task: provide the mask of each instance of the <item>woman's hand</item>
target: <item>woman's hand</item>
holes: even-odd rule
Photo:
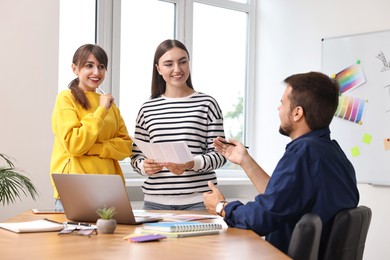
[[[194,161],[190,161],[188,162],[183,164],[179,164],[168,162],[163,164],[169,171],[177,175],[180,175],[186,171],[186,170],[191,169],[194,167]]]
[[[107,110],[111,107],[114,102],[114,97],[110,94],[102,94],[100,97],[100,106],[102,106],[106,108]]]
[[[160,171],[161,171],[164,166],[163,164],[156,162],[152,159],[145,159],[143,165],[145,171],[148,175],[152,175]]]

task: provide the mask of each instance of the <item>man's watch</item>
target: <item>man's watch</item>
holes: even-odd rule
[[[221,201],[217,204],[216,209],[216,213],[220,216],[222,216],[222,213],[224,209],[225,205],[227,202],[228,201]]]

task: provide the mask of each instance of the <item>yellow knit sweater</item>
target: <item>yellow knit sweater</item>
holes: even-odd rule
[[[122,160],[131,155],[132,147],[132,143],[123,119],[118,108],[115,104],[108,110],[99,105],[100,99],[100,94],[93,92],[85,92],[91,105],[90,109],[86,110],[76,102],[70,90],[65,90],[58,94],[52,117],[52,127],[55,136],[50,168],[50,173],[78,173],[101,174],[117,174],[123,176],[118,160]],[[58,198],[58,193],[54,185],[53,180],[51,180],[54,188],[54,198]]]

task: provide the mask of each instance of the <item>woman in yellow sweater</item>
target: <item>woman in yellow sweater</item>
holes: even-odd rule
[[[105,94],[99,87],[105,77],[108,60],[107,55],[101,47],[91,44],[87,44],[78,48],[73,57],[72,69],[77,77],[69,85],[69,90],[64,90],[58,94],[52,117],[52,127],[55,136],[50,168],[50,173],[61,173],[117,174],[124,177],[118,161],[131,156],[132,143],[123,119],[118,108],[114,103],[114,97],[110,94]],[[55,186],[52,179],[56,210],[62,210],[62,205]]]

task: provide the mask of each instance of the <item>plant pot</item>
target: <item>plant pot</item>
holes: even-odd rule
[[[117,224],[116,220],[114,219],[98,219],[96,223],[98,233],[103,234],[113,234],[116,228]]]

